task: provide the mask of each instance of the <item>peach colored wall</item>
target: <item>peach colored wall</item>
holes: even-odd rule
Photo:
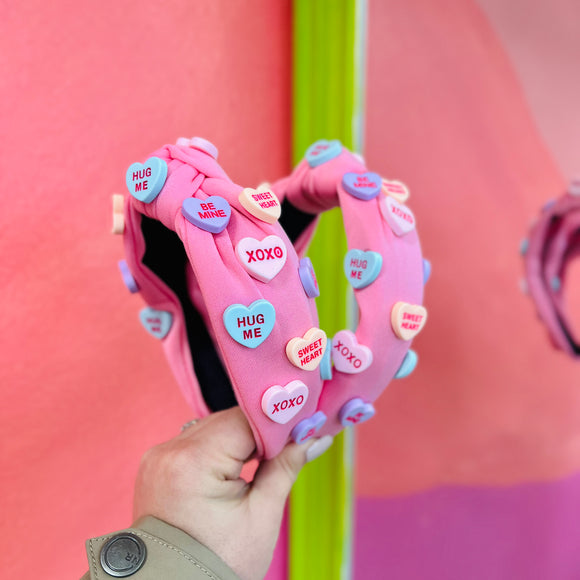
[[[425,292],[430,319],[415,344],[420,365],[410,378],[392,383],[379,401],[377,417],[359,429],[358,491],[367,496],[406,493],[444,483],[496,485],[557,478],[580,468],[580,396],[578,363],[552,349],[528,299],[517,290],[522,268],[517,250],[530,220],[548,198],[561,193],[565,182],[532,116],[514,67],[494,30],[475,2],[463,0],[408,0],[370,0],[367,135],[366,157],[370,167],[409,183],[412,193],[410,204],[416,214],[425,254],[433,262],[433,273]],[[573,17],[563,2],[549,3],[554,21]],[[531,56],[560,49],[548,35]],[[560,108],[559,94],[551,94],[551,111]],[[574,23],[580,15],[576,2]]]
[[[566,178],[570,179],[580,174],[580,115],[577,110],[580,99],[580,79],[578,72],[580,61],[580,42],[578,32],[578,23],[580,16],[580,6],[577,0],[547,0],[531,2],[527,0],[477,0],[493,27],[512,63],[520,81],[530,109],[546,143]]]
[[[158,343],[143,331],[138,321],[140,299],[126,292],[115,265],[122,256],[122,238],[111,236],[111,194],[123,188],[125,168],[162,144],[182,136],[203,135],[221,147],[220,159],[234,180],[249,185],[287,173],[290,159],[290,2],[212,0],[157,2],[93,0],[81,3],[28,1],[3,5],[0,41],[0,64],[3,101],[0,129],[3,143],[0,165],[3,201],[0,216],[0,247],[2,364],[0,370],[2,392],[0,494],[2,499],[0,577],[57,579],[79,577],[85,569],[84,538],[130,524],[133,480],[142,451],[178,432],[181,424],[191,417],[175,385]]]

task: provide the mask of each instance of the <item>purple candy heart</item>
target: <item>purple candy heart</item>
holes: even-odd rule
[[[365,403],[361,398],[355,398],[346,403],[341,409],[339,413],[339,419],[342,425],[345,427],[356,425],[365,421],[373,417],[375,413],[375,409],[371,403]]]
[[[325,423],[327,419],[326,415],[322,411],[318,411],[309,418],[301,421],[295,426],[291,433],[291,436],[296,443],[300,444],[305,442],[317,433]]]
[[[380,193],[382,186],[382,179],[378,174],[370,172],[359,174],[350,172],[344,174],[342,181],[343,188],[351,195],[361,200],[366,201],[373,199]]]
[[[319,296],[320,292],[312,263],[309,258],[302,258],[299,263],[299,275],[304,289],[308,297],[314,298]]]
[[[200,200],[196,198],[188,198],[183,201],[182,206],[182,214],[189,222],[202,229],[215,234],[219,233],[225,229],[229,222],[231,215],[231,208],[228,202],[224,198],[217,196],[211,196],[204,200]]]
[[[118,263],[119,270],[120,270],[123,281],[128,289],[131,293],[135,293],[139,292],[139,287],[132,274],[126,261],[121,259]]]

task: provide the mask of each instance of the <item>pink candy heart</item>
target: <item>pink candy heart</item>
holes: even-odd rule
[[[353,332],[346,330],[342,330],[335,335],[332,341],[332,357],[335,369],[340,372],[352,374],[362,372],[368,368],[372,362],[373,358],[372,352],[368,347],[359,344]]]
[[[308,387],[302,382],[298,380],[294,380],[284,386],[275,385],[266,390],[262,397],[262,409],[268,418],[277,423],[281,424],[285,424],[301,411],[307,401],[309,392]]]

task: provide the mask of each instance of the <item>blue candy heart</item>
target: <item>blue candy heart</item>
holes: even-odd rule
[[[241,304],[233,304],[226,309],[223,314],[223,321],[226,328],[231,337],[239,343],[249,348],[255,348],[261,344],[270,334],[274,326],[276,315],[273,305],[264,299],[260,299],[255,301],[247,307]]]
[[[418,356],[414,350],[408,350],[403,361],[394,378],[398,379],[406,377],[412,373],[416,366],[418,361]]]
[[[331,348],[326,348],[319,366],[320,376],[322,380],[331,380],[333,375],[332,370]]]
[[[323,140],[319,140],[313,144],[307,149],[305,157],[311,168],[316,167],[340,155],[342,148],[340,141],[336,140],[329,141]]]
[[[150,157],[144,164],[138,163],[133,163],[128,169],[126,173],[126,185],[130,194],[138,200],[147,203],[151,203],[159,194],[167,178],[167,165],[165,161],[157,157]]]
[[[426,284],[430,277],[432,268],[430,263],[427,259],[423,259],[423,270],[424,284]]]
[[[225,229],[229,222],[231,215],[231,208],[228,202],[224,198],[217,196],[212,196],[202,201],[195,198],[188,198],[183,201],[182,206],[182,214],[189,222],[202,229],[215,234],[219,233]]]
[[[366,421],[374,416],[375,410],[371,403],[365,403],[361,398],[355,398],[346,403],[339,411],[339,420],[344,427],[352,426]]]
[[[352,173],[350,172],[343,175],[342,184],[343,188],[351,195],[361,200],[366,201],[373,199],[378,195],[382,187],[382,179],[378,174],[370,172],[362,174]]]
[[[363,288],[371,284],[377,277],[382,267],[382,255],[373,251],[363,251],[354,249],[347,252],[343,264],[344,271],[347,278],[350,283],[354,288],[359,289]]]
[[[156,338],[163,339],[168,333],[172,324],[172,314],[169,312],[158,310],[147,306],[146,308],[142,309],[139,314],[141,323],[150,334]]]
[[[327,417],[322,411],[318,411],[309,418],[301,421],[294,427],[291,433],[291,437],[296,443],[300,444],[305,442],[317,433],[322,427],[326,423]]]

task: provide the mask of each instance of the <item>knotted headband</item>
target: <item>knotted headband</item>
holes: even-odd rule
[[[539,217],[531,226],[528,237],[522,241],[520,251],[523,257],[525,270],[525,281],[524,290],[528,292],[536,307],[538,315],[545,325],[552,343],[557,348],[573,356],[580,356],[580,345],[574,333],[563,292],[565,285],[567,270],[572,260],[580,254],[580,181],[573,181],[566,192],[561,198],[547,202],[542,209]]]
[[[124,202],[124,236],[126,260],[119,264],[130,291],[139,291],[147,306],[139,313],[144,327],[162,342],[168,361],[189,404],[201,416],[239,403],[251,424],[259,456],[274,457],[290,439],[302,443],[315,434],[333,433],[371,417],[375,413],[372,404],[394,376],[406,376],[416,364],[416,356],[409,348],[412,338],[422,329],[427,316],[422,304],[424,278],[428,273],[428,263],[424,264],[411,210],[402,203],[408,194],[403,183],[383,181],[337,142],[317,142],[290,176],[268,187],[244,188],[233,183],[217,163],[217,148],[203,139],[195,138],[162,147],[143,163],[135,163],[127,170],[126,182],[129,193]],[[319,213],[341,205],[349,249],[344,262],[345,273],[353,287],[360,312],[357,331],[344,330],[329,338],[319,326],[315,300],[319,290],[311,262],[303,255],[313,233]]]

